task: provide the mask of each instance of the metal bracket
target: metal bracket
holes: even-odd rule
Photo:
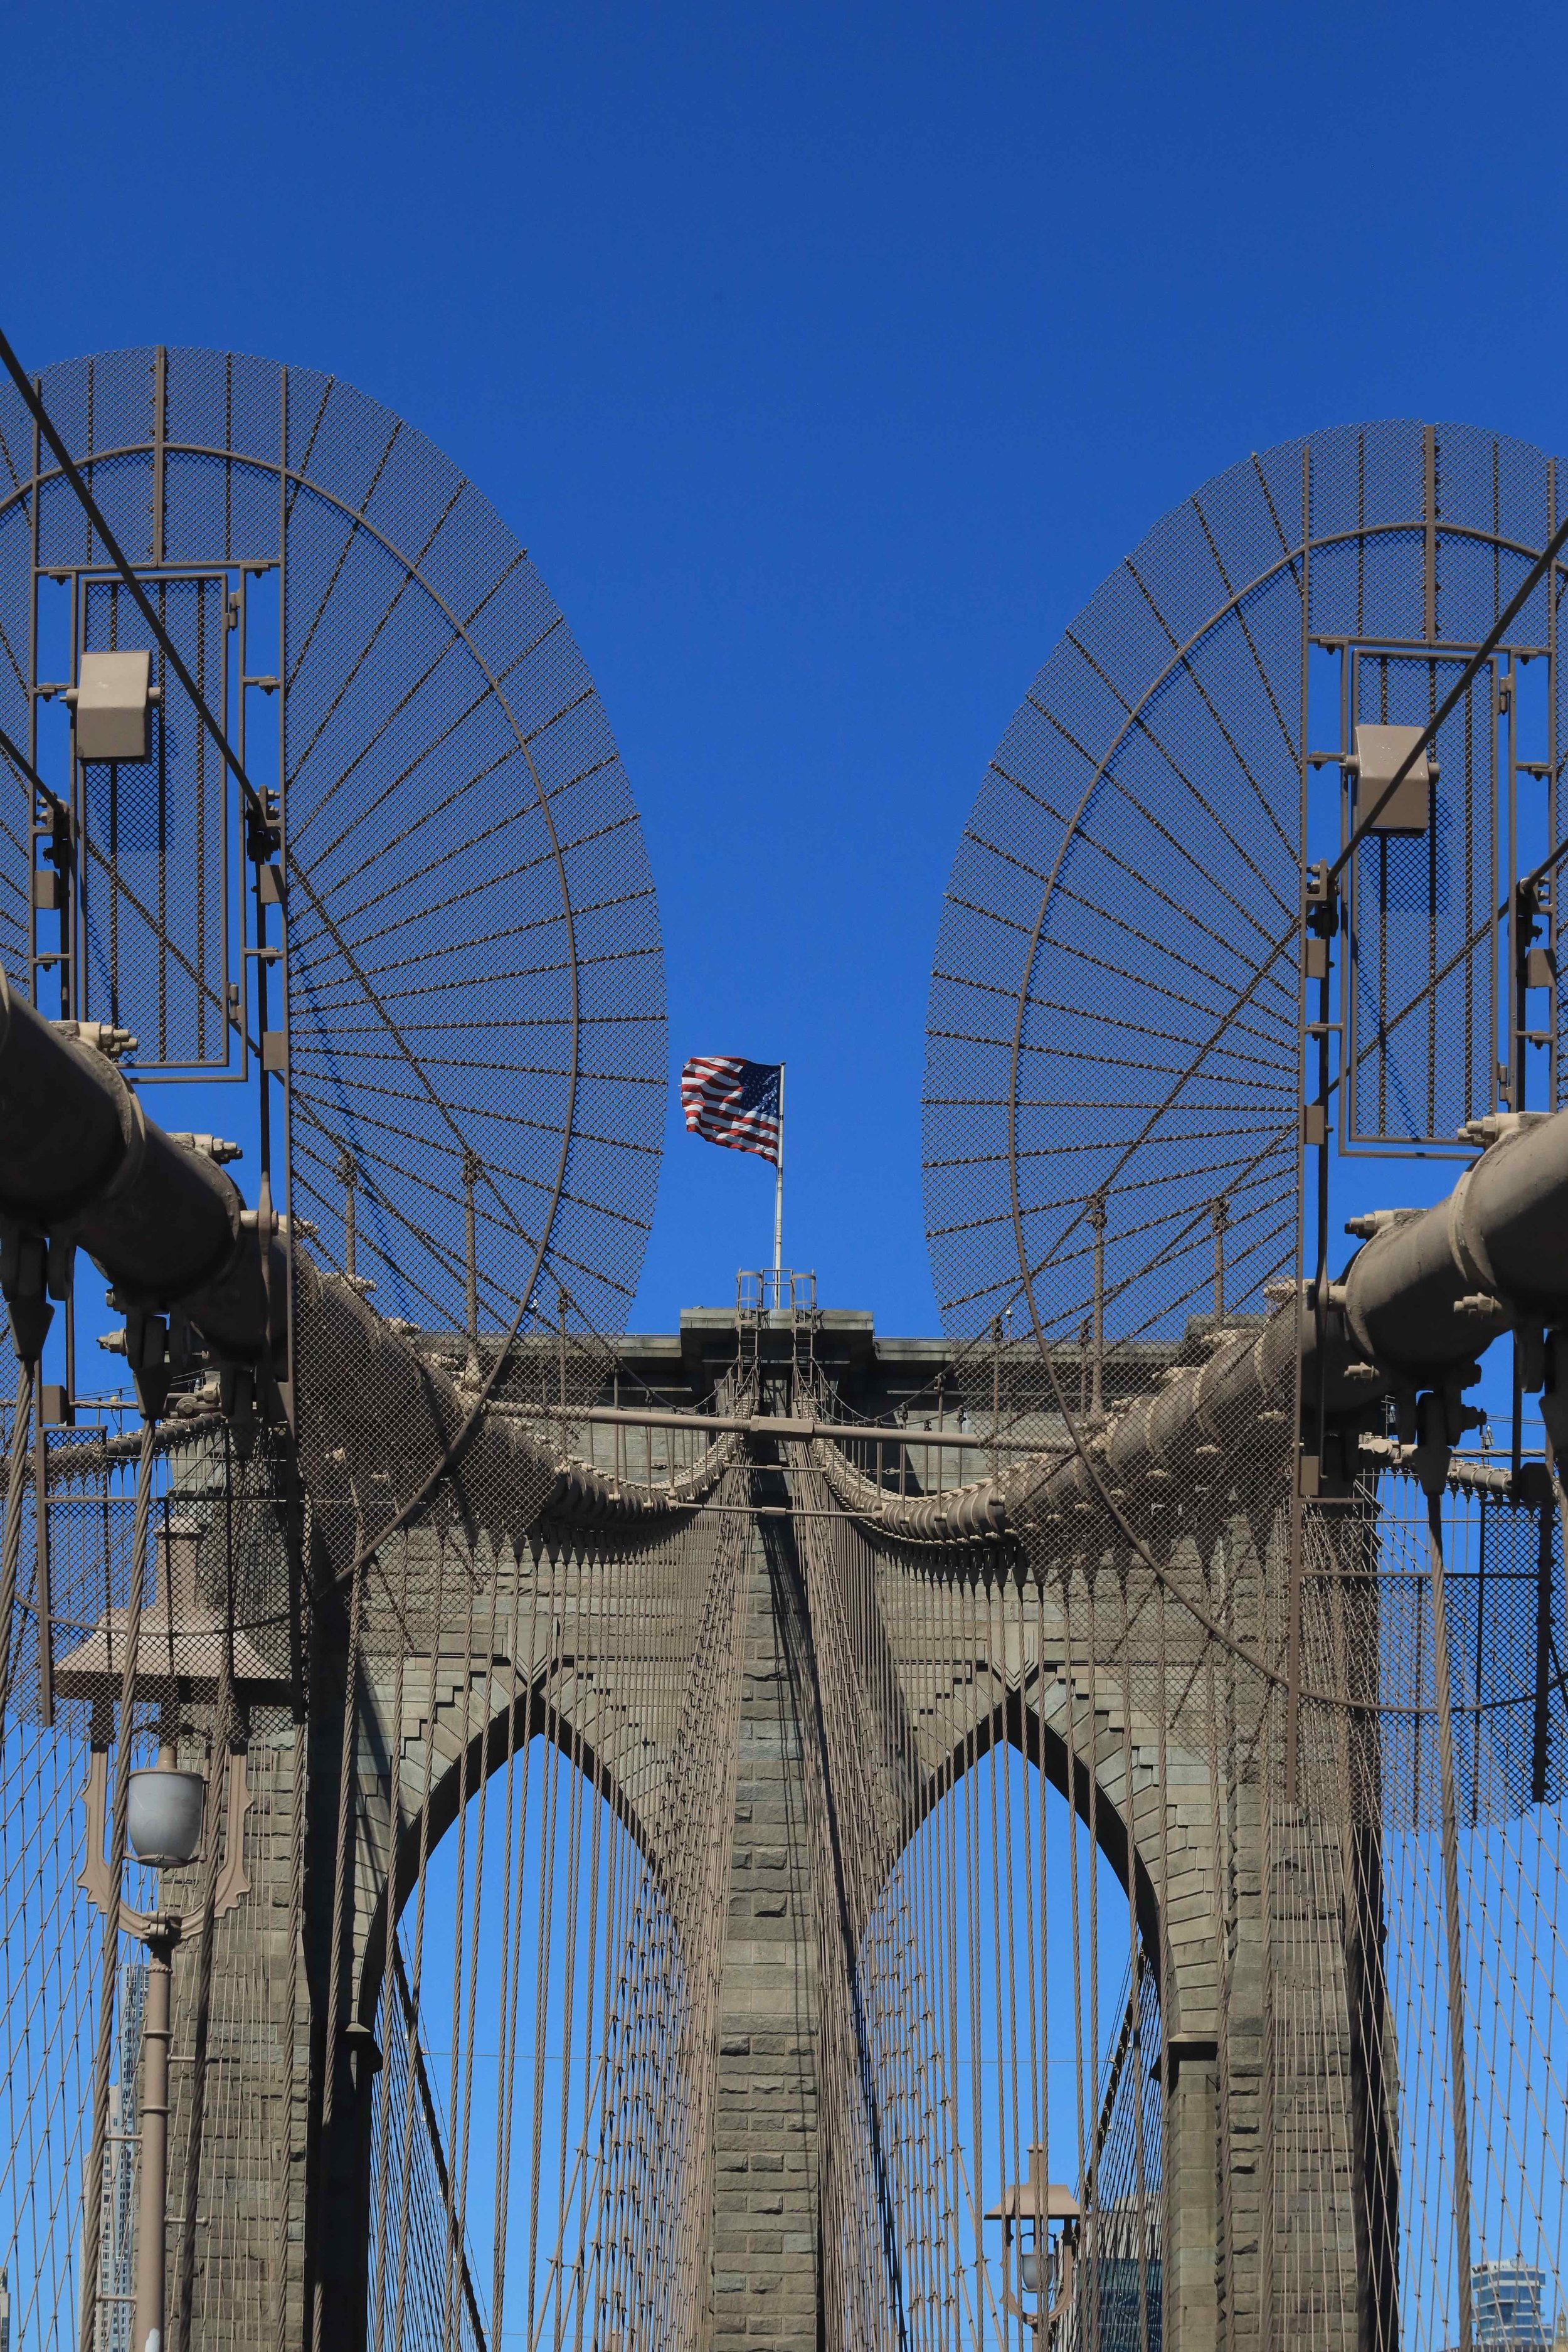
[[[106,1919],[117,1917],[121,1931],[143,1941],[159,1930],[179,1936],[185,1924],[201,1916],[202,1905],[182,1914],[140,1911],[117,1896],[104,1847],[107,1810],[108,1749],[95,1745],[90,1751],[88,1779],[80,1793],[87,1811],[84,1859],[77,1882]],[[224,1863],[213,1887],[213,1917],[226,1916],[250,1890],[244,1855],[244,1825],[252,1800],[247,1783],[246,1753],[233,1749],[228,1754]]]

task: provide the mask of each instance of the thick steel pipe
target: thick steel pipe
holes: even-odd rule
[[[158,1308],[182,1303],[226,1272],[239,1247],[243,1200],[216,1163],[179,1145],[145,1118],[132,1091],[107,1055],[52,1025],[10,989],[0,973],[0,1213],[26,1227],[70,1241],[87,1251],[130,1305]]]
[[[1342,1286],[1345,1316],[1359,1346],[1379,1364],[1415,1381],[1435,1377],[1472,1357],[1514,1321],[1550,1325],[1568,1319],[1568,1111],[1522,1124],[1491,1142],[1444,1202],[1422,1213],[1397,1212],[1356,1223],[1377,1228],[1348,1269]]]
[[[38,1229],[62,1222],[104,1191],[137,1144],[134,1099],[107,1057],[64,1036],[12,992],[0,968],[0,1212]]]
[[[1429,1211],[1394,1213],[1353,1260],[1334,1294],[1352,1334],[1365,1356],[1410,1384],[1436,1377],[1476,1357],[1509,1324],[1506,1310],[1461,1269],[1452,1248],[1455,1195]]]
[[[163,2352],[166,2294],[167,2167],[173,1937],[149,1936],[147,1996],[142,2033],[142,2080],[137,2103],[140,2159],[132,2352]]]
[[[189,1301],[226,1273],[241,1245],[243,1198],[220,1166],[180,1146],[142,1116],[137,1105],[139,1143],[107,1192],[68,1222],[67,1234],[102,1269],[126,1305],[159,1310]]]

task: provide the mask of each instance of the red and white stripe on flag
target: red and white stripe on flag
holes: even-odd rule
[[[781,1149],[780,1089],[782,1065],[762,1064],[738,1056],[691,1056],[683,1066],[679,1086],[687,1129],[716,1144],[752,1152],[777,1166]]]

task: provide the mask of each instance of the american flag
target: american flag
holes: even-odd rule
[[[735,1056],[693,1056],[685,1063],[679,1087],[687,1129],[716,1144],[752,1152],[778,1166],[781,1143],[780,1104],[782,1065],[761,1064]]]

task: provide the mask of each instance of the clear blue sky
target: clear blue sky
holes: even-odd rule
[[[925,991],[940,899],[957,834],[990,751],[1059,630],[1157,514],[1238,455],[1328,421],[1398,413],[1467,419],[1563,448],[1564,149],[1552,110],[1568,47],[1562,11],[1427,6],[1278,8],[408,6],[25,4],[5,17],[4,325],[29,363],[149,340],[235,347],[337,371],[410,417],[476,478],[521,537],[571,621],[604,694],[644,816],[663,910],[675,1062],[695,1049],[788,1057],[792,1162],[785,1255],[817,1268],[826,1303],[872,1307],[886,1328],[933,1326],[918,1177]],[[771,1171],[671,1129],[657,1228],[633,1327],[668,1327],[683,1303],[719,1303],[771,1244]]]

